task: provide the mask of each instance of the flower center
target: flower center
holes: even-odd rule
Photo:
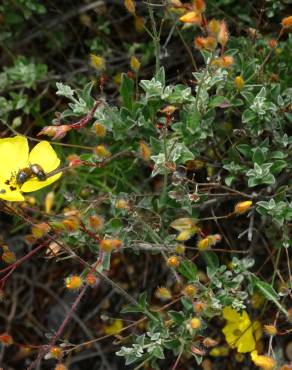
[[[17,185],[16,177],[13,173],[8,181],[7,179],[4,183],[8,186],[9,186],[9,190],[12,191],[20,190],[20,187],[18,183]]]
[[[233,333],[234,336],[240,336],[242,334],[241,330],[237,328],[237,329],[234,330]]]

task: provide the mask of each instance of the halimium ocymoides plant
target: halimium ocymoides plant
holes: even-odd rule
[[[73,36],[71,27],[62,33],[52,28],[61,22],[49,24],[55,37],[49,37],[40,58],[18,55],[0,74],[0,87],[6,94],[0,98],[0,117],[5,129],[0,140],[0,204],[3,217],[2,254],[0,284],[4,323],[0,330],[1,360],[8,367],[18,366],[29,369],[109,369],[114,368],[145,369],[209,369],[238,368],[286,370],[292,367],[288,339],[292,329],[291,280],[291,112],[291,39],[292,16],[283,13],[284,4],[268,0],[255,18],[252,5],[232,2],[226,9],[222,1],[164,1],[159,4],[126,0],[120,10],[124,12],[125,25],[107,2],[94,6],[87,2],[64,17],[79,17],[75,27],[86,40],[77,39],[84,47],[69,51],[75,55],[61,74],[52,73],[54,68],[63,68]],[[21,2],[21,16],[29,22],[50,13],[52,4],[43,6],[32,0]],[[26,23],[12,16],[10,4],[6,0],[0,8],[10,14],[5,19],[7,51],[14,45],[12,23],[26,29]],[[28,43],[40,33],[36,32],[22,40]],[[87,64],[88,71],[75,66],[77,58],[78,66]],[[45,118],[48,104],[51,116]],[[53,55],[47,59],[47,47]],[[88,49],[84,58],[78,54]]]

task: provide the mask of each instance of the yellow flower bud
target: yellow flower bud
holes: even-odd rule
[[[253,203],[252,201],[242,201],[244,202],[240,202],[235,205],[234,213],[235,212],[237,214],[242,214],[249,210]]]
[[[203,251],[209,248],[209,238],[207,237],[205,238],[204,238],[198,241],[197,246],[198,250]]]
[[[95,131],[97,136],[102,138],[105,137],[106,134],[106,130],[104,126],[100,123],[96,122],[94,126]]]
[[[46,213],[50,214],[53,206],[54,202],[55,195],[53,191],[49,192],[46,196],[45,201],[45,209]]]
[[[60,359],[62,355],[62,351],[60,347],[55,346],[51,348],[49,352],[50,353],[50,357],[56,359]]]
[[[144,26],[145,22],[144,18],[137,16],[135,16],[134,23],[135,30],[140,33],[141,32],[144,30]]]
[[[122,198],[121,198],[117,200],[115,204],[115,207],[118,209],[127,209],[129,206],[128,201]]]
[[[277,330],[276,326],[272,325],[264,325],[264,332],[268,335],[272,336],[277,335]]]
[[[135,14],[135,1],[131,0],[124,0],[124,5],[128,11],[129,13],[134,14]]]
[[[132,56],[130,61],[130,65],[133,71],[137,73],[139,71],[141,64],[138,59],[134,56]]]
[[[245,82],[242,78],[241,76],[237,76],[234,80],[234,84],[236,88],[238,91],[242,90],[242,89],[244,86]]]
[[[72,290],[77,290],[81,287],[83,282],[81,278],[80,277],[76,275],[72,275],[71,277],[67,277],[65,280],[65,285],[67,289]]]
[[[220,29],[220,22],[217,20],[213,18],[209,23],[208,26],[209,30],[212,34],[217,35],[219,33]]]
[[[175,252],[178,254],[184,255],[182,254],[184,254],[186,249],[185,245],[181,244],[177,244],[175,248]]]
[[[2,257],[3,262],[5,262],[7,264],[12,264],[16,262],[16,256],[14,252],[7,250],[8,251],[4,251],[4,252],[1,257]]]
[[[104,147],[106,146],[100,145],[99,145],[95,147],[95,152],[99,157],[103,158],[107,158],[111,156],[111,153]]]
[[[191,23],[199,25],[201,24],[202,20],[201,14],[198,13],[194,11],[192,11],[187,13],[178,19],[184,23]]]
[[[195,330],[199,329],[201,326],[201,320],[199,318],[195,317],[191,319],[190,324],[191,328]]]

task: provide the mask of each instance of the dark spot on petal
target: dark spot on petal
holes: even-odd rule
[[[13,186],[10,186],[10,189],[11,191],[15,191],[17,188]]]
[[[7,185],[11,184],[10,183],[10,180],[6,180],[5,183]]]

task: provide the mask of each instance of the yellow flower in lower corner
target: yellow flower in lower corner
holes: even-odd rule
[[[258,355],[257,351],[252,351],[251,354],[251,358],[255,365],[259,367],[260,369],[265,370],[271,370],[275,368],[276,364],[276,362],[272,357],[263,355]]]
[[[238,312],[229,306],[224,308],[223,313],[224,318],[227,322],[223,330],[226,340],[228,344],[231,348],[237,348],[238,353],[244,353],[254,351],[256,343],[254,336],[254,328],[252,323],[246,311]]]
[[[0,139],[0,156],[2,159],[0,169],[0,198],[9,201],[23,201],[24,197],[22,193],[29,193],[40,189],[56,181],[61,176],[61,172],[48,178],[40,179],[36,176],[35,171],[32,171],[32,165],[36,165],[35,168],[38,168],[46,174],[56,169],[60,165],[60,160],[51,145],[46,141],[41,141],[29,152],[28,140],[23,136],[14,136],[16,137]],[[20,182],[20,171],[22,171],[23,176]]]

